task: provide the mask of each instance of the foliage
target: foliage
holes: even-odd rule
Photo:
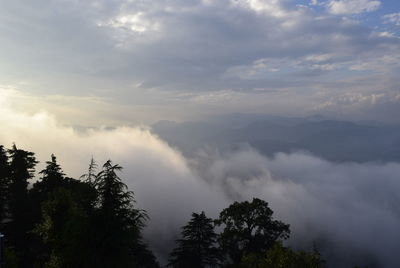
[[[30,267],[31,260],[30,251],[30,246],[31,236],[30,231],[33,224],[31,214],[31,208],[28,193],[28,180],[33,179],[36,164],[38,163],[35,158],[34,153],[19,149],[14,144],[8,152],[10,161],[9,164],[10,171],[9,175],[10,177],[8,199],[8,207],[11,222],[5,226],[5,231],[8,235],[10,244],[15,247],[15,251],[20,261],[20,265],[23,267]]]
[[[8,158],[7,153],[3,146],[0,145],[0,232],[2,229],[2,225],[3,221],[7,218],[8,203],[9,197],[9,188],[10,184],[9,169]]]
[[[283,247],[281,243],[275,243],[275,245],[264,254],[260,255],[256,254],[251,254],[244,256],[238,268],[325,268],[324,262],[318,252],[308,253],[309,252],[300,251],[296,252],[287,247]]]
[[[207,218],[204,212],[199,213],[201,214],[193,213],[190,221],[182,229],[182,238],[176,241],[178,246],[170,253],[169,266],[180,268],[181,267],[191,267],[195,268],[210,267],[217,267],[221,257],[219,250],[216,246],[217,235],[214,231],[213,219]]]
[[[86,248],[82,246],[85,245],[86,231],[88,228],[88,222],[87,215],[77,203],[73,195],[69,190],[60,188],[52,193],[48,200],[42,206],[43,216],[43,221],[37,226],[35,230],[42,238],[44,242],[51,250],[49,256],[49,260],[45,263],[44,267],[55,267],[59,268],[64,267],[81,267],[82,258],[85,254]]]
[[[272,219],[273,211],[268,207],[268,203],[258,198],[253,198],[252,202],[245,201],[243,202],[235,202],[221,212],[219,218],[216,222],[219,225],[226,225],[220,236],[220,243],[222,248],[233,263],[239,263],[244,255],[253,253],[258,254],[264,252],[272,247],[276,241],[288,238],[290,233],[289,225],[282,222]]]
[[[95,234],[93,246],[97,257],[94,263],[108,267],[136,267],[139,262],[145,261],[149,267],[157,267],[154,256],[144,247],[142,242],[141,231],[144,226],[147,215],[145,211],[134,208],[135,201],[133,196],[133,192],[128,190],[127,186],[122,182],[116,172],[123,169],[118,165],[113,165],[109,159],[103,166],[102,171],[96,175],[94,184],[98,193],[97,208],[93,225]]]
[[[9,248],[5,248],[4,253],[4,260],[5,258],[4,264],[4,268],[18,268],[19,266],[19,261],[17,255],[14,250],[13,250]],[[3,267],[2,265],[1,267]]]
[[[92,156],[88,169],[88,173],[81,176],[80,178],[84,180],[86,182],[91,185],[93,185],[96,178],[96,174],[95,174],[98,167],[98,166],[93,157]]]

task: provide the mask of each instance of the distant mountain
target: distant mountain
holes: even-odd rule
[[[177,147],[185,154],[190,154],[207,145],[222,151],[233,150],[245,142],[264,154],[270,156],[278,152],[288,152],[300,150],[304,150],[328,160],[340,162],[353,161],[357,162],[380,161],[384,162],[391,161],[400,161],[400,126],[393,126],[350,122],[346,121],[328,120],[320,116],[304,118],[289,118],[273,116],[259,115],[252,116],[248,115],[240,115],[236,117],[232,115],[212,119],[206,122],[187,122],[179,123],[168,121],[161,121],[152,126],[154,132],[173,146]]]

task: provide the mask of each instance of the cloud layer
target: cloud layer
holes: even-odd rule
[[[400,163],[372,164],[334,164],[304,153],[278,154],[273,158],[266,158],[250,148],[243,148],[236,152],[222,155],[213,151],[201,151],[192,159],[185,159],[181,154],[143,127],[120,127],[113,129],[91,129],[81,133],[69,127],[60,125],[53,116],[45,112],[32,115],[17,112],[3,104],[0,109],[0,143],[9,146],[15,141],[20,148],[34,151],[41,162],[39,169],[43,167],[43,162],[49,159],[51,153],[55,153],[66,173],[76,178],[86,171],[88,160],[93,156],[101,163],[110,158],[124,167],[122,178],[136,194],[138,206],[147,210],[151,218],[146,233],[146,238],[161,260],[166,257],[177,234],[192,212],[204,210],[213,217],[235,200],[246,200],[257,197],[267,200],[279,219],[291,224],[292,236],[289,242],[293,247],[311,249],[315,244],[334,267],[342,267],[346,264],[375,264],[381,267],[395,268],[400,260],[396,250],[399,246],[400,234],[398,227],[400,223],[399,197],[398,193],[400,168]]]

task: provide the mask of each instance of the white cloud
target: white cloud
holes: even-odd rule
[[[400,258],[394,251],[399,248],[400,234],[398,230],[400,223],[400,215],[398,195],[400,165],[396,163],[386,164],[334,164],[303,153],[279,154],[272,159],[266,158],[251,149],[244,149],[234,153],[223,155],[207,152],[189,161],[177,151],[161,140],[144,127],[118,127],[112,130],[103,128],[92,129],[79,133],[70,127],[59,124],[55,117],[46,112],[30,115],[16,111],[9,105],[3,94],[0,110],[0,143],[9,147],[13,141],[21,148],[34,151],[41,162],[39,169],[43,167],[43,162],[49,159],[51,153],[55,153],[65,172],[69,175],[77,177],[86,171],[88,161],[92,155],[101,163],[110,158],[125,168],[121,176],[135,193],[139,207],[147,209],[151,219],[146,230],[146,237],[159,256],[167,256],[175,235],[190,216],[191,212],[205,210],[209,216],[216,217],[219,211],[234,200],[243,200],[257,197],[265,199],[276,213],[276,218],[291,224],[292,236],[290,243],[297,247],[312,247],[313,240],[329,261],[339,260],[345,263],[362,264],[365,254],[376,259],[380,267],[395,268]],[[346,250],[360,254],[361,258],[356,260],[341,258],[346,255]],[[382,96],[371,96],[368,101],[378,101]],[[380,231],[378,235],[373,235],[378,227]],[[328,244],[317,244],[322,239]],[[344,267],[340,264],[335,267]]]
[[[197,177],[190,169],[185,158],[178,152],[154,135],[145,127],[118,127],[114,129],[99,128],[78,132],[71,127],[60,125],[54,117],[45,111],[31,115],[16,111],[6,104],[0,107],[0,144],[9,148],[14,141],[19,148],[35,152],[40,163],[37,170],[42,169],[45,161],[49,159],[52,152],[56,155],[65,173],[76,178],[86,172],[88,162],[92,155],[100,165],[110,159],[124,167],[121,177],[135,193],[139,207],[147,210],[151,219],[146,230],[146,236],[157,253],[165,256],[170,248],[163,247],[163,243],[173,241],[175,234],[179,232],[179,228],[190,216],[193,211],[200,211],[205,208],[214,216],[228,203],[227,199],[217,191],[209,188],[206,183]]]
[[[334,267],[344,267],[357,265],[367,265],[368,259],[377,262],[380,267],[395,268],[400,260],[398,256],[391,250],[399,246],[400,233],[397,227],[400,222],[400,211],[397,205],[399,199],[396,191],[398,183],[397,175],[400,171],[400,163],[384,164],[356,164],[352,163],[334,164],[304,153],[278,154],[273,159],[268,159],[249,149],[226,155],[216,155],[210,154],[206,156],[209,164],[207,168],[202,167],[205,177],[215,187],[219,187],[230,197],[240,200],[246,200],[257,197],[267,200],[276,213],[276,217],[291,224],[292,234],[291,244],[300,248],[306,245],[311,249],[314,243],[322,252],[323,256],[328,256],[328,264]],[[371,235],[375,229],[385,230],[376,235]],[[353,257],[347,257],[348,251],[352,252]]]
[[[376,32],[364,25],[357,16],[348,19],[326,13],[319,8],[301,7],[291,0],[187,1],[180,0],[166,1],[119,1],[57,1],[43,8],[33,4],[26,5],[14,0],[4,3],[0,11],[1,36],[0,51],[8,51],[0,55],[0,84],[14,84],[23,79],[30,84],[22,89],[33,95],[41,95],[43,100],[35,102],[36,108],[47,101],[46,107],[58,115],[63,112],[63,119],[71,115],[68,121],[96,121],[96,125],[104,120],[107,125],[113,120],[129,124],[133,116],[135,122],[147,122],[159,119],[178,119],[216,114],[220,112],[266,112],[279,113],[282,109],[271,109],[271,98],[278,107],[286,107],[286,114],[309,113],[309,109],[327,100],[312,104],[314,89],[322,90],[335,81],[336,88],[330,87],[334,94],[346,86],[348,92],[356,89],[340,82],[344,76],[352,76],[371,70],[373,59],[395,57],[400,52],[400,39],[387,32]],[[380,62],[380,81],[379,90],[385,91],[397,84],[399,78],[391,75],[398,72],[396,63],[385,66]],[[332,9],[346,3],[353,12],[361,9],[370,10],[378,3],[365,1],[330,1]],[[248,102],[225,102],[217,100],[237,98],[238,90]],[[202,96],[191,102],[185,102],[181,96]],[[286,90],[280,97],[271,97],[271,91]],[[91,103],[85,112],[85,105],[88,95]],[[319,5],[328,1],[317,1]],[[22,14],[15,15],[15,10]]]
[[[106,25],[109,26],[116,28],[120,28],[132,31],[139,34],[144,33],[148,31],[155,31],[159,30],[160,26],[159,23],[146,20],[143,13],[139,12],[135,14],[121,15],[109,21]],[[99,26],[103,26],[100,22]]]
[[[257,12],[261,13],[265,13],[271,16],[276,17],[284,17],[288,15],[289,13],[288,11],[281,7],[281,0],[230,0],[232,5],[237,6],[248,8]]]
[[[326,4],[329,10],[332,14],[339,15],[343,15],[358,14],[366,12],[370,12],[375,10],[379,8],[381,4],[381,2],[376,0],[332,0]]]
[[[384,23],[391,23],[397,26],[400,26],[400,11],[399,13],[395,13],[387,14],[383,16]]]

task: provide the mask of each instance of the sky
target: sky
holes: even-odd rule
[[[3,0],[0,9],[0,143],[9,148],[14,141],[18,147],[37,153],[39,171],[54,152],[67,175],[77,178],[84,173],[92,155],[100,164],[110,158],[125,168],[121,176],[135,194],[138,206],[147,210],[150,217],[145,237],[158,257],[165,259],[177,234],[192,212],[203,210],[213,217],[235,200],[246,200],[257,197],[267,200],[279,219],[291,224],[292,236],[289,242],[293,247],[310,249],[316,241],[328,260],[363,265],[362,261],[377,263],[377,267],[394,268],[399,264],[400,219],[398,187],[399,163],[333,163],[304,152],[279,153],[269,158],[249,147],[228,153],[204,150],[190,159],[152,133],[146,125],[164,119],[180,121],[201,119],[228,113],[262,113],[291,116],[323,115],[346,120],[370,120],[400,124],[400,1],[396,0],[162,0],[63,0],[7,1]],[[77,131],[77,126],[86,127],[86,131]]]
[[[226,113],[264,113],[293,116],[320,114],[342,119],[371,120],[400,124],[400,90],[399,86],[400,42],[400,2],[396,0],[172,0],[135,1],[131,0],[84,1],[72,0],[2,1],[0,12],[0,97],[19,111],[32,114],[41,111],[48,111],[64,124],[84,126],[147,124],[163,119],[176,120],[193,120]]]

